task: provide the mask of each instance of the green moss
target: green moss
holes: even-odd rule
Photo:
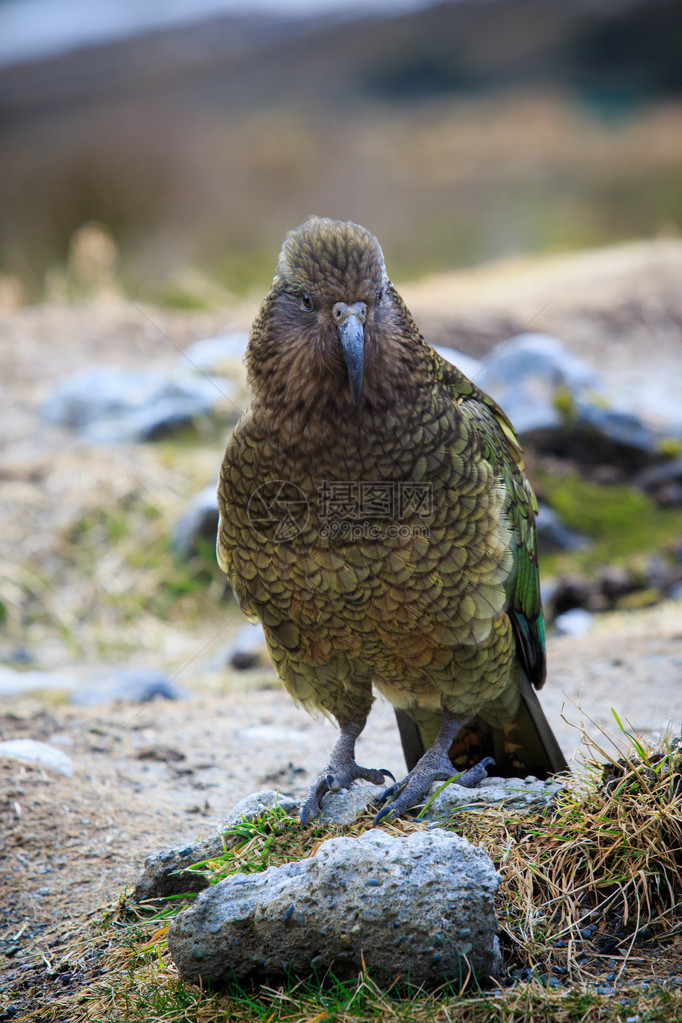
[[[560,415],[564,421],[570,420],[574,416],[575,406],[574,399],[570,390],[564,387],[560,387],[554,392],[553,403],[556,410]]]
[[[662,437],[657,443],[657,449],[662,456],[672,459],[676,459],[682,457],[682,441],[676,437]]]
[[[595,390],[590,390],[586,395],[591,405],[604,410],[612,409],[612,401],[607,395]]]
[[[625,485],[600,485],[574,474],[558,475],[539,468],[534,475],[539,490],[547,504],[554,509],[568,527],[584,534],[595,542],[589,550],[556,554],[543,557],[540,564],[544,575],[575,570],[589,572],[606,563],[622,563],[633,556],[662,550],[682,537],[682,509],[660,508],[645,494],[636,488]]]

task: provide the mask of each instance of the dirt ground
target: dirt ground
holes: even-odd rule
[[[1,758],[0,938],[5,956],[3,969],[9,991],[24,963],[39,955],[49,970],[57,970],[66,937],[133,885],[148,853],[210,833],[239,799],[263,787],[300,795],[323,765],[336,730],[327,721],[313,721],[294,707],[270,671],[206,673],[199,655],[221,627],[218,607],[209,622],[147,632],[143,662],[167,666],[188,695],[185,700],[79,707],[47,697],[7,700],[0,708],[0,739],[27,737],[55,744],[71,758],[75,770],[69,778],[39,767]],[[248,304],[227,314],[152,314],[127,305],[22,309],[3,316],[0,358],[3,404],[0,414],[0,556],[11,584],[17,581],[16,571],[49,571],[57,522],[74,515],[96,486],[123,486],[129,474],[158,472],[158,487],[171,486],[173,508],[190,495],[188,479],[178,479],[146,449],[89,451],[61,432],[41,425],[36,408],[55,380],[92,361],[142,367],[171,365],[188,341],[247,325],[254,307]],[[549,637],[549,680],[541,699],[567,755],[579,745],[581,724],[594,736],[600,725],[616,730],[610,707],[642,734],[657,739],[668,728],[679,734],[682,669],[682,608],[679,601],[634,613],[602,616],[584,637]],[[661,361],[679,360],[682,294],[679,290],[682,245],[670,242],[613,260],[611,279],[603,266],[591,352],[607,343],[609,365],[622,367],[625,384],[640,361],[642,335],[656,329]],[[575,261],[550,326],[569,344],[575,322],[576,351],[587,357],[587,313],[595,264],[586,257],[581,276]],[[403,766],[391,707],[377,702],[358,748],[358,761],[401,773]],[[453,278],[438,306],[426,282],[413,288],[414,308],[426,321],[480,323],[481,284],[468,305]],[[69,647],[44,623],[21,638],[11,621],[0,647],[5,654],[22,638],[35,651],[40,668],[69,666]],[[603,330],[603,290],[612,296],[610,317],[620,330]],[[538,305],[543,281],[534,299],[531,287],[515,290],[517,304]],[[216,467],[212,451],[197,457],[208,479]],[[650,285],[646,302],[638,304],[638,284],[644,274]],[[81,655],[77,670],[86,674],[95,664]],[[498,279],[501,288],[510,271],[497,268]]]

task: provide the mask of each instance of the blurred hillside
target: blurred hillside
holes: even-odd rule
[[[399,278],[525,251],[579,247],[635,237],[677,233],[682,222],[682,7],[674,0],[494,0],[484,3],[461,0],[393,16],[333,21],[330,17],[231,16],[90,48],[45,61],[0,70],[0,271],[19,279],[26,298],[70,293],[63,271],[74,231],[90,219],[104,222],[114,235],[120,257],[119,274],[130,292],[177,305],[209,304],[265,287],[284,231],[312,212],[364,221],[381,238],[392,275]]]

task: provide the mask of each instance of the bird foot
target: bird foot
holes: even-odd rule
[[[415,767],[402,781],[387,788],[381,796],[379,802],[384,805],[374,818],[374,826],[386,819],[394,819],[424,802],[434,782],[456,779],[458,785],[474,788],[487,776],[487,768],[495,763],[493,758],[487,757],[461,775],[452,765],[446,754],[430,756],[432,749],[423,756]]]
[[[379,785],[384,784],[387,776],[396,781],[393,775],[388,769],[370,769],[359,766],[354,760],[339,762],[331,762],[310,787],[301,806],[300,813],[301,823],[305,825],[320,812],[322,797],[328,792],[337,792],[350,786],[355,780],[360,779]]]

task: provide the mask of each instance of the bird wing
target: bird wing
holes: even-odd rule
[[[458,371],[443,361],[442,373],[462,414],[471,422],[482,442],[482,456],[493,466],[506,494],[505,508],[514,543],[514,567],[507,584],[508,611],[514,629],[518,657],[529,679],[538,690],[544,684],[546,671],[545,634],[540,592],[535,517],[537,513],[537,501],[523,470],[523,454],[519,439],[507,416],[495,401]]]

